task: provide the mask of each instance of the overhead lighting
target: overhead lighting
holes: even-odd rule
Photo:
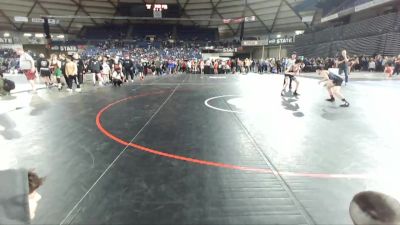
[[[36,32],[35,37],[40,38],[44,37],[44,34],[40,33],[37,33]]]
[[[281,34],[279,34],[275,36],[278,38],[281,38]]]
[[[64,35],[58,35],[57,38],[63,39],[64,37]]]
[[[24,33],[23,36],[27,37],[31,37],[33,35],[29,33]]]
[[[296,30],[295,33],[297,35],[303,34],[304,32],[304,30]]]
[[[10,37],[10,33],[6,32],[5,34],[4,32],[4,37]]]

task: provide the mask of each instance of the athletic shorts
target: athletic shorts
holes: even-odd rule
[[[51,74],[49,69],[45,70],[47,69],[40,69],[40,76],[43,77],[50,77]]]
[[[341,86],[343,82],[343,79],[339,77],[337,77],[333,80],[332,81],[335,86]]]
[[[28,81],[29,80],[34,80],[36,77],[36,70],[32,72],[31,70],[25,70],[24,73]]]
[[[54,72],[54,75],[58,78],[60,78],[62,76],[62,72],[61,69],[57,68]]]
[[[285,79],[287,76],[290,80],[295,81],[296,79],[296,77],[292,75],[286,74],[285,75]]]

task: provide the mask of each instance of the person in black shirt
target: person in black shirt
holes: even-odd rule
[[[348,82],[349,70],[349,60],[347,56],[347,52],[348,51],[344,50],[340,53],[342,54],[338,56],[337,62],[336,62],[339,69],[339,75],[343,73],[345,74],[345,84],[346,86]]]
[[[131,78],[131,82],[135,81],[134,80],[134,71],[133,66],[134,68],[133,62],[130,58],[129,54],[128,56],[127,54],[124,59],[122,61],[123,72],[125,76],[125,81],[126,83],[129,79],[129,75]]]
[[[78,72],[78,80],[79,84],[83,84],[83,75],[85,68],[84,62],[83,61],[77,53],[75,53],[74,55],[73,53],[73,58],[75,63],[77,64]]]
[[[40,73],[40,76],[44,79],[46,87],[50,88],[52,85],[51,79],[50,78],[51,74],[50,69],[50,65],[49,61],[45,58],[44,54],[40,54],[39,57],[39,59],[37,61],[37,67]]]
[[[93,59],[90,64],[89,67],[91,71],[93,74],[93,82],[95,86],[96,84],[96,80],[98,80],[99,84],[99,86],[103,86],[103,80],[101,74],[101,64],[102,58],[100,55],[97,59]]]

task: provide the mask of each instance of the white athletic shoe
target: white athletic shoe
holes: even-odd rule
[[[76,88],[78,89],[75,89],[76,92],[81,92],[81,88]]]
[[[131,82],[134,83],[134,80],[132,78]]]
[[[69,92],[73,92],[71,91],[73,90],[68,88],[67,91]]]

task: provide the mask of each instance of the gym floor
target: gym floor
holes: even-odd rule
[[[351,224],[348,208],[352,197],[360,191],[373,190],[400,197],[399,184],[395,178],[400,170],[398,142],[399,138],[400,110],[398,99],[400,95],[400,81],[354,81],[341,89],[351,105],[348,109],[339,107],[340,101],[334,103],[326,102],[327,92],[316,79],[300,78],[299,97],[294,98],[289,91],[284,98],[280,96],[283,77],[278,75],[221,76],[177,75],[156,78],[119,87],[96,88],[82,93],[55,97],[56,91],[44,91],[32,96],[29,106],[0,115],[0,162],[4,168],[34,168],[39,175],[48,177],[45,183],[38,191],[42,196],[33,224]]]

